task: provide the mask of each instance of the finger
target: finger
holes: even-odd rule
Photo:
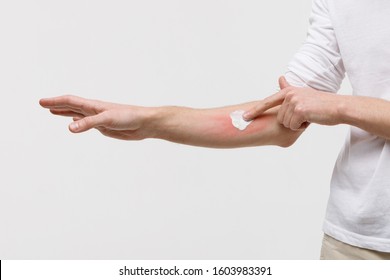
[[[47,108],[51,111],[52,110],[56,110],[71,111],[81,114],[90,115],[92,114],[87,114],[86,112],[82,112],[82,110],[78,108],[67,106],[55,106],[57,107],[53,107]]]
[[[286,106],[286,109],[282,108],[285,111],[282,111],[281,116],[282,123],[286,128],[290,128],[290,124],[292,119],[294,116],[294,106],[290,103]],[[282,116],[283,113],[283,118]]]
[[[73,117],[73,121],[75,122],[81,120],[82,118],[77,117]]]
[[[48,108],[53,107],[66,106],[70,105],[74,106],[79,107],[80,105],[85,99],[76,96],[70,95],[64,95],[62,96],[46,98],[43,98],[39,100],[39,104],[43,107]]]
[[[289,128],[292,130],[296,130],[305,129],[307,126],[306,127],[304,126],[308,124],[301,115],[297,114],[294,114],[290,120]]]
[[[248,121],[252,120],[262,114],[266,111],[283,103],[285,96],[289,89],[285,89],[281,90],[281,91],[270,96],[259,102],[256,106],[245,113],[244,112],[243,118]]]
[[[278,111],[277,118],[277,122],[282,125],[284,125],[284,122],[285,116],[288,110],[289,110],[290,104],[287,100],[284,100],[283,104],[280,107]]]
[[[59,109],[67,108],[85,113],[90,114],[98,113],[99,109],[96,101],[82,98],[77,96],[67,95],[57,97],[49,98],[45,98],[40,100],[39,102],[42,107],[50,109],[52,108]]]
[[[109,123],[110,121],[109,116],[108,118],[107,113],[104,112],[99,114],[91,116],[88,116],[72,123],[69,126],[69,130],[74,133],[77,133],[84,132],[92,128],[99,126],[104,126],[104,125]]]
[[[50,109],[50,112],[55,115],[57,115],[69,117],[74,117],[83,118],[86,116],[80,113],[76,112],[66,109]]]
[[[291,86],[287,81],[285,77],[283,76],[282,75],[279,79],[279,83],[280,89],[283,89]]]

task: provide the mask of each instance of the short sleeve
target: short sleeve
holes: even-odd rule
[[[314,0],[310,20],[310,25],[306,42],[295,55],[289,64],[285,75],[290,84],[297,86],[305,86],[324,91],[333,92],[337,92],[345,76],[345,70],[333,25],[330,16],[327,4],[327,0]]]

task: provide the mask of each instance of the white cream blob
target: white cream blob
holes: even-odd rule
[[[246,129],[247,127],[252,121],[248,121],[244,120],[243,115],[246,112],[242,110],[238,110],[231,113],[230,114],[230,118],[231,116],[233,126],[242,131]]]

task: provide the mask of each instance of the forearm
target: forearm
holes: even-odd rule
[[[210,109],[196,109],[181,107],[166,107],[152,108],[149,120],[149,129],[152,133],[149,137],[163,139],[173,142],[190,145],[197,146],[217,148],[233,148],[264,145],[276,145],[285,147],[291,145],[299,136],[303,130],[299,131],[292,131],[283,127],[277,123],[276,116],[278,108],[270,110],[260,117],[254,120],[245,130],[241,131],[234,127],[230,117],[230,113],[236,110],[246,110],[252,107],[257,102],[252,102],[239,105]]]
[[[339,96],[340,101],[339,110],[339,115],[340,123],[348,124],[362,129],[375,135],[388,139],[390,139],[390,102],[382,99],[358,96]]]

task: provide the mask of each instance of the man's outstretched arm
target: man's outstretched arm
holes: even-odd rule
[[[273,108],[255,120],[243,131],[239,130],[233,126],[230,113],[237,110],[247,110],[253,107],[257,102],[252,102],[239,105],[208,109],[197,109],[173,106],[161,107],[144,107],[118,104],[86,99],[74,96],[59,96],[61,97],[47,98],[39,101],[42,106],[49,109],[53,114],[72,117],[73,121],[69,126],[70,132],[79,133],[94,128],[99,130],[103,135],[124,140],[139,140],[149,138],[157,138],[188,145],[217,148],[233,148],[264,145],[276,145],[284,147],[291,146],[304,130],[292,131],[279,124],[276,119],[278,108]]]

